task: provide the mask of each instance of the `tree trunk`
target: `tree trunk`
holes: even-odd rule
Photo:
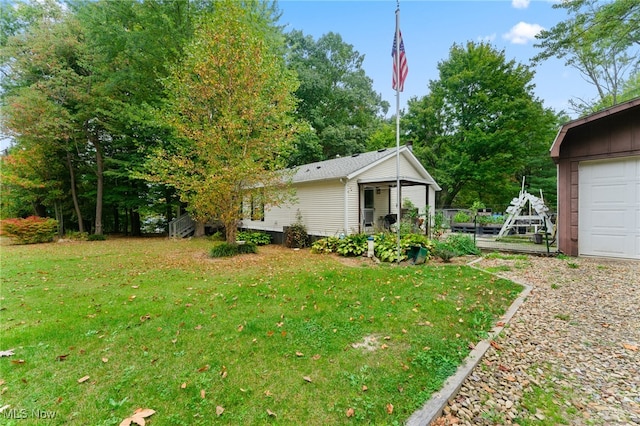
[[[194,237],[201,237],[205,236],[205,222],[201,221],[196,221],[194,235]]]
[[[225,228],[225,232],[226,242],[231,244],[236,243],[237,234],[236,221],[234,220],[233,222],[229,223],[224,223]]]
[[[97,142],[97,137],[93,136],[92,142],[96,150],[96,173],[97,177],[96,192],[96,204],[95,227],[95,235],[102,235],[103,233],[102,215],[103,205],[104,165],[101,144]]]
[[[69,169],[70,175],[70,179],[71,193],[75,211],[78,219],[79,232],[82,233],[84,232],[84,227],[82,215],[79,205],[76,188],[75,175],[71,159],[71,153],[67,151],[67,164]]]
[[[133,209],[131,209],[130,217],[131,219],[131,235],[134,236],[141,236],[141,227],[140,216],[139,212]]]

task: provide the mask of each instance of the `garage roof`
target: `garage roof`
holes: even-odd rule
[[[563,125],[559,131],[550,149],[551,158],[557,161],[560,156],[560,149],[563,142],[568,133],[573,129],[580,126],[615,115],[633,108],[637,108],[640,107],[640,97],[613,106],[584,117],[571,121]]]

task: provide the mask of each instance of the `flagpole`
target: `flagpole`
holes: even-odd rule
[[[396,31],[395,38],[396,42],[395,63],[395,69],[397,73],[396,94],[396,186],[397,218],[396,224],[397,230],[397,263],[400,264],[400,251],[401,253],[400,242],[401,206],[400,175],[400,158],[399,154],[400,146],[400,116],[399,118],[401,76],[400,61],[400,44],[401,44],[399,24],[399,0],[398,0],[396,12]]]

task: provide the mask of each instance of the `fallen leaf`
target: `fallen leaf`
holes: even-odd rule
[[[501,364],[498,367],[499,370],[502,371],[511,371],[511,368],[508,367]]]
[[[200,372],[204,372],[209,370],[210,366],[208,365],[209,364],[205,365],[201,367],[196,371]]]
[[[308,376],[303,376],[303,379],[308,382],[312,382],[312,379]]]
[[[362,386],[362,391],[365,392],[368,390],[368,387],[365,385]]]
[[[515,382],[516,380],[515,376],[511,375],[509,375],[505,377],[506,380],[511,382]]]
[[[383,350],[388,348],[389,346],[385,344],[383,344],[379,347],[381,347],[382,350],[383,348]]]
[[[390,336],[386,336],[382,339],[387,340],[391,340],[391,337]]]
[[[386,406],[386,410],[387,414],[392,414],[393,412],[394,407],[393,404],[389,403]]]
[[[495,341],[491,339],[490,344],[493,347],[497,350],[502,350],[502,346]]]
[[[239,325],[237,329],[239,331],[237,332],[242,332],[244,327],[243,325]]]
[[[16,364],[24,364],[25,362],[25,360],[23,359],[20,359],[16,360],[12,360],[11,363]]]
[[[623,344],[623,347],[628,350],[635,351],[633,352],[638,351],[638,347],[637,345],[627,344]]]
[[[216,414],[217,416],[221,416],[225,410],[222,406],[216,406]]]
[[[356,411],[352,408],[348,408],[346,411],[346,417],[348,417],[349,418],[354,416],[355,412]]]
[[[128,426],[134,423],[140,426],[145,426],[146,423],[145,418],[149,417],[155,413],[155,411],[151,409],[144,409],[138,408],[131,417],[125,418],[120,424],[120,426]]]
[[[0,351],[0,357],[6,357],[14,355],[14,349],[9,349],[11,350]]]
[[[187,387],[187,383],[185,382],[181,384],[180,387],[181,389],[185,389]]]
[[[266,410],[268,415],[271,417],[275,417],[277,416],[275,412],[274,412],[269,409]]]
[[[265,394],[266,397],[271,397],[272,395],[272,394],[269,390],[265,390],[264,394]]]
[[[496,326],[501,327],[505,325],[506,324],[502,321],[500,321],[496,323]]]
[[[108,358],[104,357],[101,359],[103,363],[107,363],[108,362]]]
[[[297,357],[302,357],[305,355],[301,352],[299,351],[295,351],[297,352],[295,353]]]
[[[203,389],[200,390],[200,395],[203,400],[206,396],[206,391]]]
[[[202,329],[202,325],[198,325],[193,329],[197,330],[201,330]]]
[[[312,358],[313,360],[317,360],[321,358],[321,355],[319,354],[315,354]]]
[[[77,380],[78,383],[83,383],[87,381],[90,377],[89,375],[86,375]]]
[[[66,354],[62,355],[58,355],[56,358],[57,361],[65,361],[69,354]]]

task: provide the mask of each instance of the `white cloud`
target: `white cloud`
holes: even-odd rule
[[[530,0],[512,0],[512,7],[516,8],[517,9],[524,9],[528,8],[529,4],[530,4]]]
[[[537,24],[531,24],[520,21],[517,25],[513,26],[509,32],[505,34],[503,34],[503,38],[509,41],[514,44],[527,44],[528,41],[535,39],[535,36],[545,28]]]

